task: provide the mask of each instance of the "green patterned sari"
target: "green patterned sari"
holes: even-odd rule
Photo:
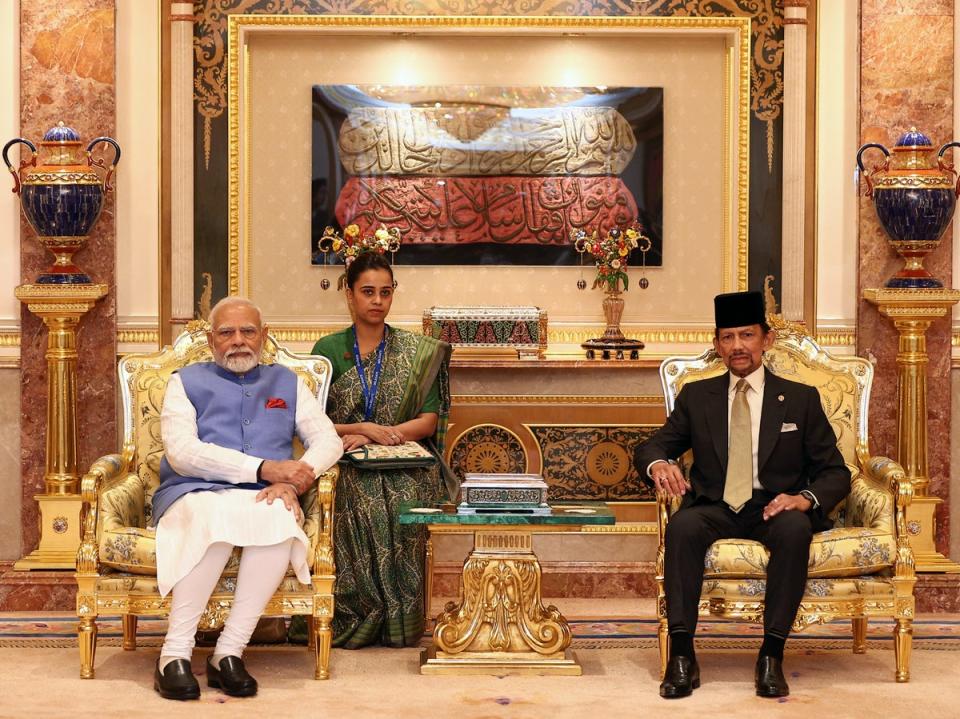
[[[446,494],[440,464],[427,468],[409,468],[378,471],[358,469],[342,464],[335,499],[334,546],[337,573],[335,611],[333,623],[334,646],[357,648],[372,644],[398,647],[418,645],[424,630],[423,586],[426,537],[423,528],[397,523],[398,505],[404,501],[439,502]],[[413,419],[422,412],[436,412],[439,417],[437,435],[423,443],[441,453],[450,403],[448,372],[450,346],[434,339],[391,328],[372,420],[380,425],[393,425]],[[329,418],[336,424],[364,422],[364,405],[360,379],[353,361],[353,331],[349,329],[318,340],[312,353],[327,356],[335,366],[327,407]],[[369,380],[375,352],[361,362]]]

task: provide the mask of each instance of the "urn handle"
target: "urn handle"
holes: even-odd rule
[[[113,189],[110,180],[121,155],[121,151],[117,142],[112,138],[105,136],[94,138],[89,144],[86,151],[89,166],[94,167],[99,167],[107,171],[104,181],[104,190],[109,191]],[[90,151],[100,142],[109,144],[113,147],[115,154],[108,168],[102,159],[94,160]]]
[[[957,184],[955,188],[955,196],[960,198],[960,176],[955,169],[953,163],[949,160],[945,160],[943,156],[948,149],[955,147],[960,147],[960,142],[956,141],[953,141],[942,146],[938,153],[938,166],[942,171],[946,171],[958,175]]]
[[[2,151],[2,159],[13,176],[14,180],[14,185],[12,192],[19,195],[21,190],[20,172],[26,167],[31,165],[35,167],[37,162],[38,152],[34,144],[28,140],[21,138],[15,138],[5,144]],[[32,154],[28,160],[22,160],[18,168],[14,169],[8,158],[9,149],[17,143],[27,145],[30,149]]]
[[[871,197],[873,192],[872,175],[881,170],[887,170],[889,167],[889,162],[890,152],[886,147],[878,143],[867,143],[860,148],[857,154],[857,165],[867,184],[867,191],[863,194],[867,197]],[[865,169],[862,160],[862,156],[865,151],[872,148],[880,149],[885,154],[885,159],[883,165],[876,165],[869,173]]]

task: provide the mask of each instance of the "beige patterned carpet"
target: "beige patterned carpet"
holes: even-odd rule
[[[584,671],[581,677],[474,676],[440,677],[419,675],[419,649],[395,649],[333,650],[330,681],[314,682],[312,656],[304,648],[281,645],[251,647],[245,656],[248,668],[260,680],[261,692],[252,699],[234,699],[205,686],[204,664],[208,649],[196,650],[193,665],[203,690],[199,702],[177,703],[160,699],[152,689],[152,675],[164,626],[162,622],[141,621],[139,651],[126,652],[119,648],[119,621],[102,620],[95,680],[80,680],[74,618],[67,614],[0,614],[0,717],[124,717],[324,717],[395,719],[600,719],[721,716],[748,719],[807,719],[812,716],[846,719],[919,715],[923,719],[960,716],[960,662],[953,652],[960,649],[960,616],[927,614],[916,621],[911,682],[896,684],[889,622],[871,624],[866,655],[852,655],[847,622],[814,627],[788,641],[785,665],[793,694],[782,700],[762,700],[753,695],[753,658],[760,641],[755,626],[722,622],[704,622],[696,640],[704,684],[690,698],[666,703],[657,694],[659,674],[651,601],[557,599],[575,629],[574,652]]]

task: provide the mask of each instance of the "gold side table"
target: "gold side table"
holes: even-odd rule
[[[602,502],[581,502],[573,506],[551,505],[551,514],[538,516],[501,512],[485,514],[459,514],[405,502],[399,514],[399,524],[425,524],[431,534],[473,532],[474,547],[464,562],[459,602],[449,602],[437,618],[433,632],[433,647],[422,650],[420,673],[433,675],[582,675],[582,670],[569,648],[573,636],[568,623],[556,606],[543,606],[541,592],[541,567],[532,547],[533,533],[579,531],[585,525],[611,525],[616,522],[612,511]]]
[[[33,497],[39,503],[41,535],[38,548],[14,564],[16,570],[49,569],[73,569],[76,565],[76,555],[81,539],[81,498],[78,493],[80,476],[78,471],[76,406],[77,402],[76,371],[77,363],[76,328],[80,320],[109,290],[106,284],[25,284],[15,288],[15,296],[34,314],[40,317],[49,330],[46,354],[47,366],[47,415],[45,493]]]
[[[899,333],[899,344],[896,362],[898,369],[898,462],[903,466],[906,476],[913,481],[915,496],[907,512],[907,526],[918,572],[960,572],[960,565],[938,552],[935,545],[936,529],[936,510],[942,499],[929,495],[926,372],[928,361],[925,333],[934,320],[944,317],[960,299],[960,289],[902,289],[880,288],[864,290],[864,298],[876,306],[882,315],[892,320]]]

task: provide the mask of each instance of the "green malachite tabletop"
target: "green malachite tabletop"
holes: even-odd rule
[[[564,502],[550,503],[552,511],[550,515],[539,515],[504,512],[487,512],[472,514],[458,514],[454,505],[432,505],[415,502],[405,502],[400,505],[399,524],[503,525],[615,525],[615,516],[609,507],[603,502]]]

